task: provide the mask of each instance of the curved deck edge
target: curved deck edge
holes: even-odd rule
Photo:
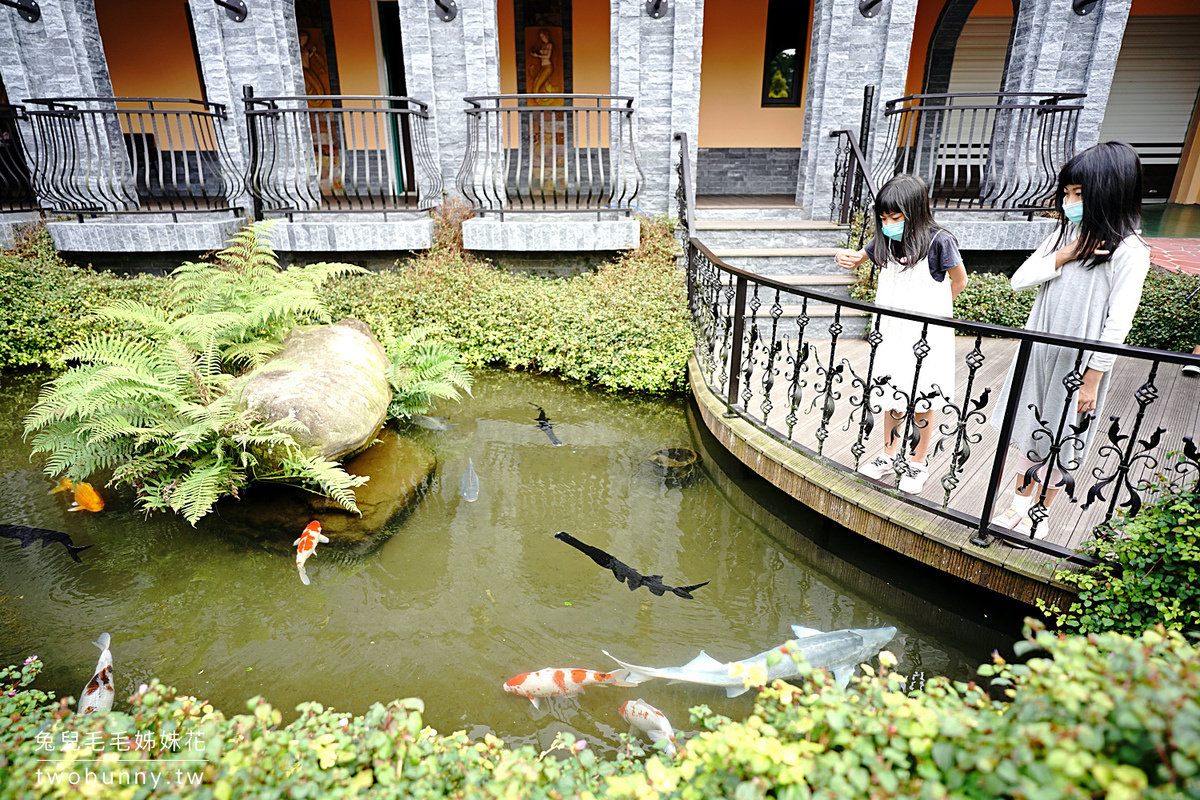
[[[853,532],[939,570],[1032,606],[1039,598],[1057,607],[1065,607],[1074,596],[1074,588],[1056,578],[1060,566],[1053,560],[1026,550],[1017,550],[997,544],[984,548],[969,543],[971,529],[913,506],[848,473],[792,449],[738,417],[726,418],[724,403],[696,376],[700,375],[694,356],[688,363],[688,381],[706,427],[731,454],[750,469],[788,495]]]

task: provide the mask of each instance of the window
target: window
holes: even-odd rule
[[[806,42],[809,3],[796,0],[768,0],[767,24],[762,99],[762,106],[799,106],[800,94]]]

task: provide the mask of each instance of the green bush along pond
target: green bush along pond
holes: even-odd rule
[[[1155,629],[1134,638],[1114,633],[1068,637],[1033,628],[1017,649],[1033,656],[1024,664],[992,663],[979,669],[1008,698],[998,702],[981,686],[933,679],[921,689],[906,686],[889,653],[881,654],[881,666],[842,689],[822,671],[801,666],[799,685],[777,682],[761,691],[750,716],[740,723],[716,716],[702,705],[692,711],[703,731],[687,740],[674,760],[661,753],[646,754],[627,737],[615,758],[598,758],[589,745],[564,735],[545,753],[528,746],[511,749],[490,734],[471,742],[463,732],[441,735],[422,724],[423,702],[413,699],[374,705],[361,717],[307,702],[290,724],[261,697],[249,701],[249,713],[228,717],[203,701],[180,695],[153,680],[112,712],[81,716],[30,685],[42,665],[33,656],[22,666],[0,670],[0,799],[68,796],[143,797],[156,776],[162,781],[153,796],[210,798],[317,797],[608,798],[987,798],[1200,798],[1200,651],[1180,635]],[[79,742],[77,750],[63,750],[64,739]],[[103,751],[88,749],[86,742],[103,743]]]

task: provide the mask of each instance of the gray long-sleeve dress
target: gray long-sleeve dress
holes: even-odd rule
[[[1013,275],[1011,282],[1014,291],[1039,286],[1025,329],[1121,345],[1129,332],[1149,267],[1149,247],[1134,234],[1123,240],[1108,261],[1089,270],[1078,261],[1070,261],[1057,270],[1054,265],[1055,243],[1059,239],[1055,230]],[[1080,423],[1073,391],[1069,393],[1062,380],[1074,369],[1078,350],[1034,343],[1022,390],[1011,439],[1020,453],[1035,462],[1044,462],[1057,434],[1065,405],[1067,415],[1062,429],[1063,445],[1054,468],[1076,470],[1085,462],[1092,439],[1102,417],[1109,376],[1115,355],[1085,351],[1079,372],[1091,368],[1105,373],[1099,381],[1094,418],[1086,431],[1072,438],[1071,427]],[[993,407],[991,425],[999,432],[1009,399],[1014,364]],[[1078,227],[1069,224],[1066,242],[1072,242],[1078,234]],[[1038,424],[1037,413],[1046,424]]]

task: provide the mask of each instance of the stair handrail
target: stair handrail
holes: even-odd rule
[[[680,142],[680,160],[677,168],[678,182],[676,193],[679,206],[679,215],[686,231],[686,238],[689,240],[695,237],[695,193],[690,166],[688,139],[686,132],[676,132],[672,138]]]
[[[835,185],[831,205],[831,221],[835,219],[840,225],[850,225],[852,229],[849,237],[848,246],[855,249],[863,244],[868,226],[865,220],[878,194],[878,188],[872,176],[870,166],[859,145],[857,132],[847,129],[830,131],[830,136],[839,139],[836,152],[833,181]],[[855,212],[861,212],[864,218],[855,232]],[[863,202],[862,190],[865,184],[868,194],[867,202]],[[837,157],[844,153],[845,161]]]

